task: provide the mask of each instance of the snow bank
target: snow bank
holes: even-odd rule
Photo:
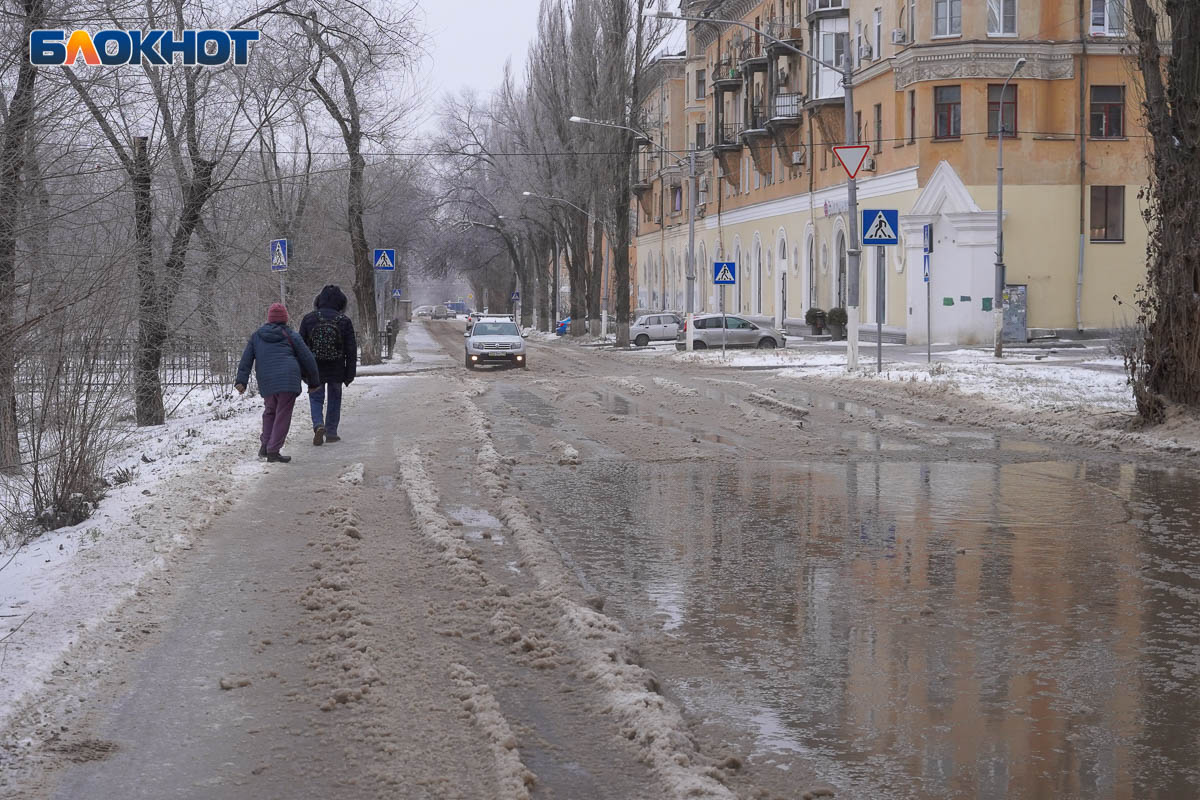
[[[0,728],[23,699],[39,690],[60,658],[82,631],[94,629],[113,608],[135,593],[140,582],[165,565],[176,551],[191,549],[193,536],[232,505],[239,490],[246,489],[247,479],[263,473],[264,467],[256,462],[257,428],[254,418],[262,409],[258,397],[230,396],[215,398],[195,391],[183,398],[165,398],[168,410],[178,404],[166,425],[131,430],[124,448],[110,460],[108,475],[127,469],[130,480],[110,490],[92,517],[83,523],[44,534],[27,545],[0,558],[0,613],[6,623],[0,635],[12,633],[4,646],[4,669],[0,673]]]

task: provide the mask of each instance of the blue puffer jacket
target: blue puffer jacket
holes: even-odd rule
[[[236,379],[237,384],[244,385],[248,382],[251,366],[255,367],[259,393],[264,397],[280,393],[300,394],[301,390],[301,378],[311,386],[319,383],[318,365],[312,353],[297,333],[278,323],[266,323],[251,336],[240,361]]]

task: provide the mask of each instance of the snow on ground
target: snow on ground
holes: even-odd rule
[[[81,630],[94,628],[112,608],[134,593],[139,582],[164,565],[176,549],[191,549],[191,534],[231,505],[235,481],[244,486],[248,477],[266,469],[255,460],[261,398],[229,394],[215,399],[210,392],[197,390],[184,397],[165,397],[166,409],[176,408],[165,425],[130,430],[122,448],[110,459],[104,475],[111,477],[121,468],[135,471],[131,480],[111,489],[91,518],[78,525],[46,533],[18,550],[0,556],[0,635],[10,634],[0,647],[0,726],[23,696],[38,689],[50,675],[51,669]]]

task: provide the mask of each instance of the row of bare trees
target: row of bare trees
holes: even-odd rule
[[[627,344],[630,306],[630,228],[631,174],[635,134],[624,128],[636,128],[645,91],[641,78],[646,64],[662,44],[666,33],[659,20],[646,19],[637,0],[542,0],[536,38],[529,48],[524,75],[519,78],[507,69],[497,90],[484,99],[470,92],[446,99],[435,149],[440,154],[441,218],[446,234],[441,264],[469,263],[477,290],[507,298],[505,281],[522,292],[522,324],[532,325],[535,314],[541,328],[548,328],[554,306],[552,264],[566,263],[567,307],[558,310],[572,318],[571,334],[600,330],[605,259],[609,259],[618,343]],[[614,128],[570,123],[571,116],[614,123]]]
[[[366,332],[381,328],[369,244],[399,234],[388,246],[416,248],[406,216],[428,217],[430,176],[425,162],[386,155],[410,139],[420,98],[415,75],[425,52],[416,0],[37,0],[1,0],[0,27],[0,474],[28,482],[67,452],[75,463],[54,498],[32,485],[25,492],[47,507],[95,482],[103,465],[100,450],[79,445],[97,439],[96,428],[112,429],[130,400],[137,425],[161,425],[167,414],[159,371],[164,354],[184,335],[210,343],[214,370],[228,367],[230,341],[246,336],[280,292],[268,264],[267,241],[286,236],[291,248],[286,295],[295,315],[325,282],[352,286],[358,327]],[[31,29],[257,29],[262,33],[245,67],[119,66],[35,67],[27,55]],[[75,396],[83,415],[45,406],[89,391],[88,375],[102,374],[110,388],[115,365],[104,362],[105,341],[124,338],[137,342],[125,390],[99,404]],[[379,362],[378,337],[361,336],[363,363]]]

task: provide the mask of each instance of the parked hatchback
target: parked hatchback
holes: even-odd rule
[[[706,314],[694,316],[694,320],[693,349],[720,348],[724,337],[725,346],[731,348],[750,348],[773,349],[787,346],[785,334],[781,331],[763,327],[741,317],[732,315]],[[686,324],[680,328],[676,338],[676,348],[680,350],[686,349]],[[725,327],[722,331],[722,319],[725,319]]]
[[[651,341],[660,340],[672,340],[676,338],[678,333],[683,327],[683,322],[677,315],[670,313],[654,314],[639,316],[630,328],[630,339],[636,346],[647,346]]]

